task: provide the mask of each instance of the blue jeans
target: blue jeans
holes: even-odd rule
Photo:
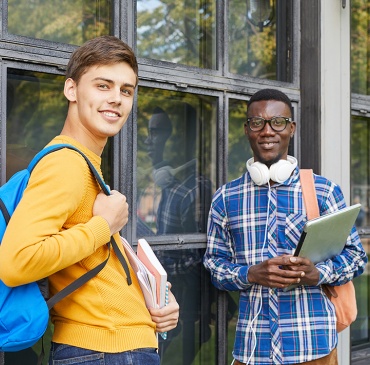
[[[52,343],[49,361],[49,365],[80,365],[78,364],[88,365],[160,365],[160,358],[155,348],[144,348],[118,353],[104,353],[62,344]]]

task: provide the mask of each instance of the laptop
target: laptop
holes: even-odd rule
[[[361,208],[361,204],[355,204],[342,209],[335,212],[324,215],[311,220],[307,221],[305,225],[294,255],[297,256],[309,258],[315,264],[331,258],[341,253]],[[285,292],[299,285],[292,285],[284,289]]]

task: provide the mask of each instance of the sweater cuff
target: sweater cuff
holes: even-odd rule
[[[110,241],[110,236],[111,238],[109,226],[107,222],[103,217],[99,216],[93,216],[86,224],[86,225],[91,231],[95,238],[95,245],[94,250],[95,250],[102,246]]]

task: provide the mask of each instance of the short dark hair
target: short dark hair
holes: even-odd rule
[[[158,125],[160,125],[160,128],[167,131],[170,136],[172,133],[172,122],[168,115],[162,108],[158,107],[157,106],[154,110],[152,115],[149,121],[149,125],[152,122],[158,121]]]
[[[271,89],[267,88],[268,89],[263,89],[256,92],[249,100],[247,104],[247,106],[248,110],[250,106],[253,102],[262,101],[274,100],[283,102],[284,103],[289,107],[291,114],[292,118],[293,116],[293,109],[292,104],[290,100],[286,94],[279,90],[275,89]]]
[[[105,35],[105,36],[96,37],[86,42],[73,52],[68,63],[66,73],[66,78],[72,78],[77,84],[84,73],[86,73],[89,68],[96,65],[109,65],[124,62],[128,64],[133,70],[136,75],[136,85],[138,81],[138,66],[136,57],[133,51],[126,43],[114,36]]]

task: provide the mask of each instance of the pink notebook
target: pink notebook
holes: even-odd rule
[[[137,249],[137,255],[140,260],[155,277],[156,279],[156,284],[157,302],[160,308],[166,305],[166,292],[167,278],[167,274],[162,265],[154,253],[152,249],[148,243],[145,239],[139,239]]]

